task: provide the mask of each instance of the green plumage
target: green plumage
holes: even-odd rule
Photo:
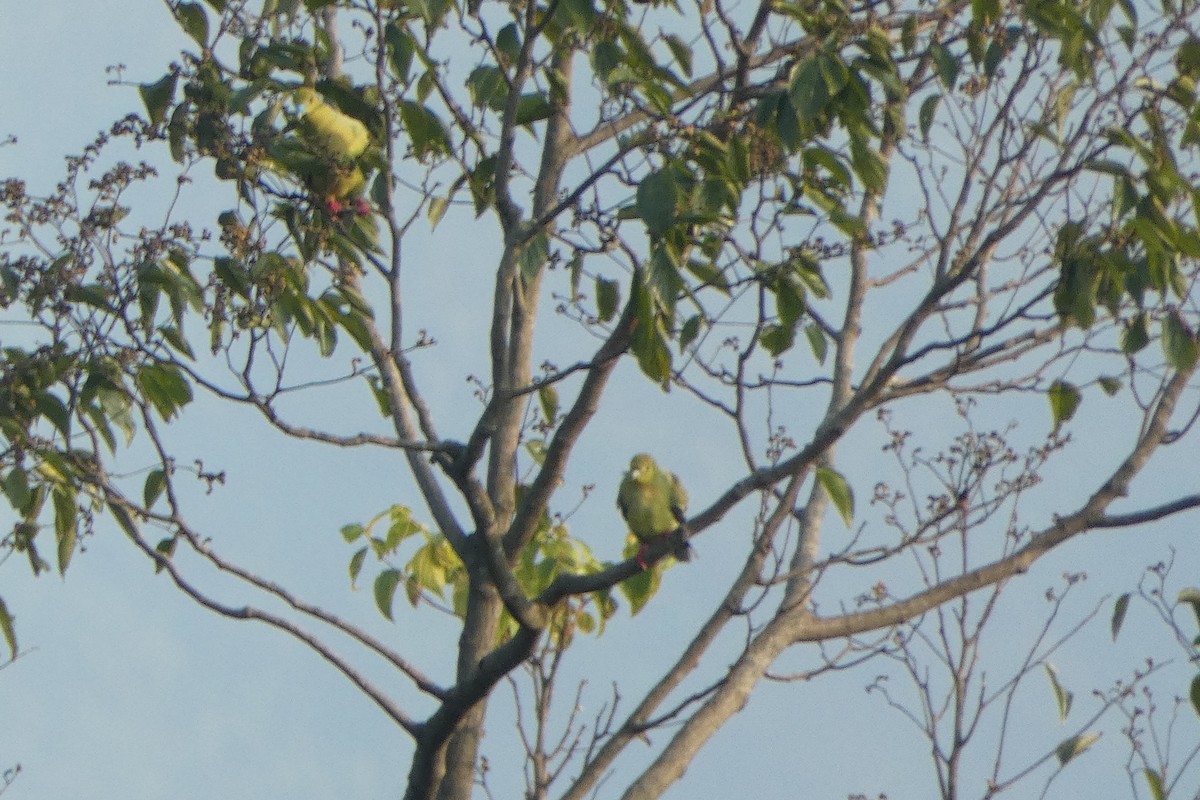
[[[329,104],[311,87],[303,87],[295,91],[293,98],[303,112],[293,127],[298,135],[283,137],[272,144],[269,153],[274,164],[281,170],[296,176],[314,196],[334,215],[350,205],[364,205],[360,199],[367,180],[362,165],[370,144],[370,135],[366,125]]]
[[[645,453],[634,456],[619,488],[617,505],[635,537],[645,545],[656,537],[672,533],[680,528],[685,519],[688,497],[686,491],[675,474],[659,468],[653,458]],[[679,561],[687,561],[690,557],[690,547],[682,540],[672,553]]]
[[[342,163],[356,159],[365,153],[370,141],[368,129],[361,121],[351,117],[325,102],[316,91],[307,86],[296,91],[296,100],[304,109],[299,128],[300,135],[317,154]]]

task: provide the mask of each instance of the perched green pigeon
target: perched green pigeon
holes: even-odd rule
[[[365,124],[325,102],[314,88],[306,86],[296,90],[292,96],[303,112],[295,127],[299,137],[286,137],[273,145],[272,154],[275,161],[288,171],[296,175],[333,216],[353,206],[359,214],[369,214],[369,208],[361,196],[367,180],[359,161],[370,145],[370,134]]]
[[[643,544],[637,555],[638,563],[644,567],[647,545],[653,538],[673,533],[683,525],[688,500],[687,493],[676,475],[661,469],[650,455],[638,454],[633,457],[618,492],[617,504],[632,533]],[[682,538],[672,553],[679,561],[689,561],[691,553],[687,541]]]

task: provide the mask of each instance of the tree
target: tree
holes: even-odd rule
[[[121,119],[45,194],[12,177],[0,185],[7,225],[0,258],[5,308],[32,327],[5,346],[0,391],[3,491],[20,519],[5,543],[39,571],[66,571],[83,537],[108,518],[186,595],[225,617],[258,620],[293,636],[344,674],[413,740],[406,797],[466,798],[485,776],[482,728],[498,684],[525,669],[530,796],[584,798],[648,731],[671,727],[623,790],[627,799],[661,796],[784,660],[805,680],[890,656],[907,665],[926,620],[998,591],[1070,541],[1104,553],[1094,530],[1128,531],[1200,506],[1196,493],[1140,500],[1134,481],[1188,435],[1196,413],[1198,198],[1191,179],[1200,126],[1194,77],[1200,65],[1191,4],[1033,3],[604,3],[296,2],[169,4],[194,46],[163,76],[138,85],[146,116]],[[453,675],[428,674],[420,647],[387,642],[224,555],[222,536],[195,524],[192,511],[224,476],[174,449],[170,432],[201,399],[254,410],[269,427],[317,447],[380,449],[404,462],[423,504],[365,510],[345,529],[352,581],[369,581],[380,612],[392,618],[399,589],[416,614],[442,610],[458,644]],[[660,411],[696,415],[696,450],[721,471],[721,490],[693,498],[681,531],[702,552],[713,540],[739,567],[688,604],[708,610],[688,646],[626,714],[613,704],[581,734],[576,714],[554,741],[549,707],[571,647],[621,621],[616,607],[670,602],[672,536],[651,545],[644,570],[631,543],[621,560],[603,561],[592,548],[625,535],[613,509],[603,532],[567,527],[578,500],[561,489],[589,437],[636,443]],[[452,282],[468,313],[487,308],[486,376],[473,378],[482,408],[458,436],[436,389],[437,333],[411,330],[412,311],[436,283]],[[1100,463],[1083,463],[1068,431],[1083,403],[1102,392],[1122,401]],[[495,244],[486,287],[472,279],[479,266],[438,263],[432,244],[465,232]],[[319,147],[305,126],[314,91],[321,106],[370,138],[364,147]],[[597,417],[623,391],[612,376],[627,361],[658,388],[618,422]],[[134,199],[170,156],[177,179],[165,214]],[[420,697],[396,699],[362,671],[361,657],[382,657]],[[262,595],[257,603],[228,602],[202,568],[213,567]],[[176,216],[194,186],[223,200],[214,220]],[[895,466],[843,456],[881,435]],[[380,420],[362,431],[347,427],[347,407],[366,398]],[[938,764],[943,796],[957,797],[957,760]],[[151,163],[108,159],[112,146],[129,142]],[[947,649],[972,647],[965,611]],[[16,652],[14,616],[0,606],[0,627]],[[1019,444],[997,419],[1027,417]],[[758,513],[735,524],[721,520],[754,502]]]

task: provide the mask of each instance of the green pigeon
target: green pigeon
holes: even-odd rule
[[[366,175],[359,163],[370,145],[370,135],[366,125],[324,101],[315,89],[304,85],[291,95],[302,112],[294,130],[300,135],[285,137],[272,145],[270,153],[276,165],[298,177],[315,197],[319,199],[331,215],[337,216],[351,207],[360,215],[369,214],[370,208],[360,196],[366,184]]]
[[[645,567],[645,555],[649,542],[656,537],[674,533],[683,526],[688,500],[686,491],[676,475],[660,468],[651,456],[643,453],[633,457],[618,492],[617,504],[632,533],[643,544],[637,555],[637,562]],[[690,561],[691,549],[685,539],[681,539],[672,554],[680,561]]]

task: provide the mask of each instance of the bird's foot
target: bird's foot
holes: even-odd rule
[[[346,216],[352,217],[359,216],[368,216],[371,212],[371,208],[369,203],[363,198],[359,198],[350,203],[346,203],[335,198],[330,197],[325,199],[324,206],[329,215],[336,218]]]
[[[648,569],[649,565],[646,559],[648,552],[648,544],[642,544],[637,552],[635,556],[635,561],[643,571]]]

